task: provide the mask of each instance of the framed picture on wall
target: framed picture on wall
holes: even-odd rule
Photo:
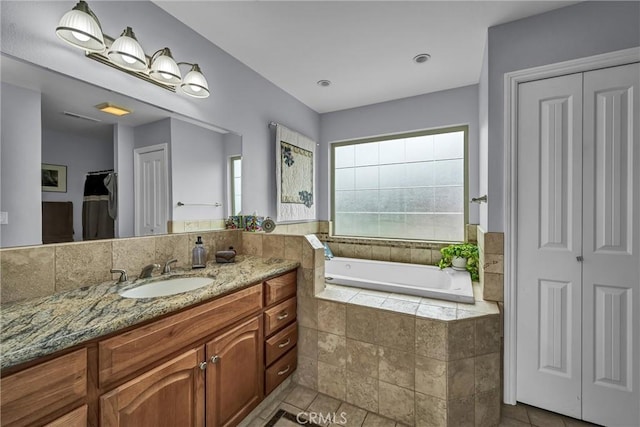
[[[42,191],[49,192],[67,192],[67,167],[63,165],[44,164],[43,162],[41,169],[41,181]]]

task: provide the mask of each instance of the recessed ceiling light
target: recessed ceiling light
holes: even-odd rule
[[[133,111],[110,103],[103,103],[95,106],[99,110],[106,113],[119,116],[127,115]]]
[[[424,54],[419,54],[414,57],[413,60],[415,63],[420,64],[427,62],[431,57],[429,54],[423,53]]]
[[[323,87],[327,87],[331,85],[331,81],[327,80],[320,80],[316,83],[320,86]]]

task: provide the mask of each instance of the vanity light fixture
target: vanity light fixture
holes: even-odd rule
[[[147,56],[135,36],[131,27],[126,27],[119,38],[115,39],[103,33],[98,19],[85,1],[80,0],[74,8],[62,17],[55,33],[63,40],[73,46],[84,50],[87,57],[120,70],[176,93],[176,87],[180,87],[181,91],[187,95],[197,98],[207,98],[210,94],[207,81],[198,64],[186,62],[175,62],[169,48],[165,47],[155,52],[151,57]],[[179,66],[184,64],[192,67],[183,79]]]
[[[106,113],[118,116],[123,116],[131,113],[133,111],[107,102],[96,105],[95,107],[99,110]]]

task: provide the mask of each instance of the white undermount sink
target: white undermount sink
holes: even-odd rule
[[[121,292],[120,296],[127,298],[150,298],[173,295],[197,289],[209,285],[213,284],[213,279],[206,277],[183,277],[153,282]]]

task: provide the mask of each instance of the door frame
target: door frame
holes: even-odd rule
[[[517,165],[517,147],[518,87],[520,83],[621,65],[640,61],[640,47],[636,47],[573,60],[515,71],[504,74],[504,156],[503,160],[504,176],[504,294],[504,376],[503,389],[504,403],[516,405],[516,388],[517,298],[517,180],[518,176]]]
[[[165,207],[167,220],[170,220],[169,211],[171,196],[169,192],[169,152],[168,143],[160,143],[162,144],[151,145],[134,149],[134,160],[133,164],[134,172],[134,187],[133,191],[134,199],[134,236],[140,236],[139,218],[140,212],[140,200],[137,193],[139,184],[141,179],[140,172],[141,174],[139,163],[140,155],[155,151],[163,151],[164,171],[164,185],[167,197],[167,202]],[[167,227],[165,223],[165,232]]]

